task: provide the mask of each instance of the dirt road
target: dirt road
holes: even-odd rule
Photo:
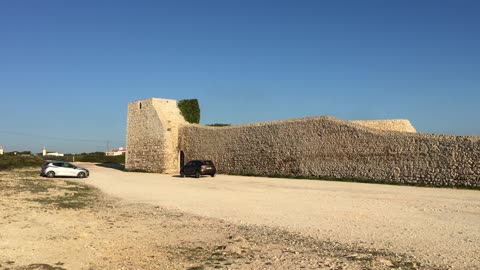
[[[200,179],[175,177],[170,175],[139,173],[127,173],[122,171],[89,164],[82,164],[90,169],[91,177],[85,181],[99,188],[106,193],[134,202],[146,203],[187,212],[202,216],[224,219],[233,223],[264,225],[280,228],[325,240],[349,244],[357,244],[369,248],[382,249],[414,256],[420,261],[431,265],[450,266],[459,269],[480,269],[480,192],[473,190],[440,189],[321,181],[260,178],[218,175],[216,178],[206,177]]]
[[[382,270],[404,269],[421,270],[439,270],[448,269],[425,264],[408,255],[327,241],[268,226],[234,224],[221,219],[204,217],[148,204],[131,202],[109,196],[81,180],[75,181],[71,178],[46,178],[38,176],[38,168],[25,168],[0,172],[0,270],[84,270],[103,269],[107,270],[130,269],[156,270],[161,269],[186,270],[233,269],[244,270],[290,269],[357,270],[361,269]]]

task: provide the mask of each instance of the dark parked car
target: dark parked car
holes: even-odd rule
[[[200,178],[201,175],[209,175],[213,177],[215,176],[216,172],[216,168],[212,161],[208,160],[193,160],[191,161],[190,161],[182,167],[180,171],[180,175],[183,177],[191,175],[191,176],[195,176],[196,178]]]

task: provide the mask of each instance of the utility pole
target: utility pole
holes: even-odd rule
[[[110,151],[109,150],[109,146],[110,142],[111,141],[107,140],[107,151],[106,152]]]

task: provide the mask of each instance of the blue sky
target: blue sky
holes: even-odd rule
[[[331,115],[347,120],[364,119],[409,118],[420,132],[466,135],[480,135],[480,7],[480,1],[392,1],[97,1],[17,1],[0,1],[0,144],[8,150],[32,150],[39,153],[43,144],[52,150],[68,152],[100,151],[105,149],[107,139],[111,146],[122,146],[125,140],[126,110],[129,101],[152,97],[162,97],[176,99],[199,98],[203,123],[243,123],[322,115]]]

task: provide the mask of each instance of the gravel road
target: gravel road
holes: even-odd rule
[[[219,175],[214,178],[204,177],[200,179],[190,178],[181,178],[170,175],[142,173],[130,173],[85,163],[92,175],[85,181],[101,189],[106,193],[132,202],[147,203],[202,216],[223,219],[234,223],[262,225],[280,228],[325,240],[357,245],[415,256],[420,261],[431,265],[448,266],[458,269],[480,269],[480,192],[475,190],[459,190],[320,181],[281,179]]]

